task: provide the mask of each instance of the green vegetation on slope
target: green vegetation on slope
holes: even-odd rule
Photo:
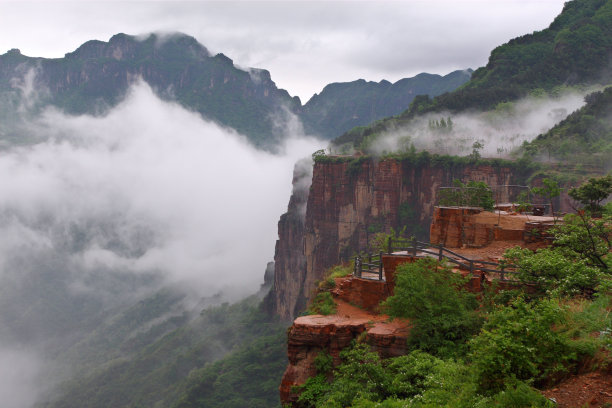
[[[367,82],[363,79],[345,83],[333,83],[326,86],[319,95],[315,94],[304,106],[300,115],[306,130],[330,139],[339,136],[353,127],[366,125],[376,120],[401,113],[408,107],[416,95],[425,94],[434,96],[454,90],[470,79],[471,69],[453,72],[444,76],[422,73],[414,77],[402,79],[393,84],[384,80],[378,83],[374,82]]]
[[[551,90],[557,86],[568,84],[595,83],[605,78],[610,78],[610,59],[612,55],[612,0],[574,0],[566,2],[562,12],[547,29],[516,38],[494,49],[486,66],[476,70],[467,84],[457,91],[436,97],[428,106],[419,108],[422,111],[443,110],[458,111],[468,109],[489,109],[501,102],[514,100],[527,95],[529,91],[537,89]],[[404,114],[408,115],[416,113],[414,109]]]
[[[221,360],[191,372],[187,380],[182,387],[182,395],[177,403],[171,406],[175,408],[194,408],[198,407],[216,408],[241,408],[245,407],[260,408],[271,408],[280,406],[278,393],[278,389],[283,372],[287,365],[286,330],[280,327],[272,330],[270,335],[254,336],[247,343]]]
[[[286,351],[281,338],[284,334],[284,325],[269,317],[258,308],[258,298],[254,296],[235,304],[226,304],[205,309],[197,319],[183,324],[154,341],[142,344],[134,348],[133,353],[104,363],[94,370],[64,384],[61,397],[39,406],[58,408],[79,407],[168,407],[180,400],[182,404],[190,404],[199,399],[209,399],[208,407],[225,406],[219,395],[227,396],[228,387],[234,387],[231,395],[241,396],[242,401],[251,401],[257,406],[278,406],[278,386],[286,360]],[[210,376],[222,374],[223,381],[213,382]],[[244,376],[249,372],[254,375],[246,383]],[[259,364],[266,370],[260,371]]]
[[[544,134],[540,135],[530,143],[523,145],[522,152],[524,156],[531,159],[542,158],[586,165],[607,165],[612,155],[612,87],[607,87],[602,91],[589,94],[585,99],[586,105],[571,114],[564,120]]]
[[[542,94],[557,95],[562,87],[599,83],[605,85],[610,83],[611,73],[610,61],[612,57],[612,0],[574,0],[566,3],[562,12],[547,29],[514,39],[492,51],[487,65],[474,71],[471,80],[457,90],[440,95],[432,99],[427,94],[415,97],[410,107],[400,115],[379,120],[367,126],[354,128],[333,141],[339,147],[347,143],[359,148],[365,138],[402,128],[417,116],[430,112],[492,111],[501,103],[515,101],[530,94]]]

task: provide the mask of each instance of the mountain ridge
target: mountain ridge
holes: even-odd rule
[[[135,36],[119,33],[111,37],[109,41],[89,40],[62,58],[46,58],[25,56],[16,48],[0,56],[0,91],[10,95],[4,99],[15,100],[15,82],[31,70],[35,71],[32,87],[49,90],[37,101],[36,107],[52,104],[73,114],[104,113],[121,101],[130,85],[138,77],[143,78],[161,98],[176,101],[206,118],[244,134],[258,147],[272,149],[285,137],[283,128],[277,125],[291,115],[299,116],[308,132],[330,139],[357,125],[365,125],[390,114],[397,114],[407,108],[416,93],[425,92],[434,96],[459,86],[469,78],[469,70],[459,71],[443,76],[423,73],[411,78],[404,78],[393,84],[385,80],[376,83],[363,80],[330,84],[303,105],[300,99],[277,87],[268,70],[257,68],[243,69],[234,65],[233,60],[223,53],[213,54],[193,37],[180,33],[161,35],[153,33],[146,36]],[[364,86],[377,88],[365,95],[362,91]],[[343,88],[343,96],[333,91],[338,88]]]
[[[512,39],[492,50],[486,65],[475,70],[470,80],[456,90],[431,98],[427,95],[417,95],[408,109],[398,115],[381,119],[363,128],[355,127],[333,140],[334,145],[349,143],[356,147],[366,137],[403,126],[419,115],[435,112],[447,112],[453,114],[469,111],[485,111],[492,110],[501,103],[514,102],[533,93],[555,94],[556,89],[570,86],[599,84],[603,86],[612,82],[612,0],[574,0],[566,3],[563,10],[546,29]]]
[[[332,138],[341,134],[346,130],[358,126],[366,125],[376,120],[389,116],[396,115],[407,109],[417,94],[424,94],[435,96],[456,88],[467,82],[471,75],[472,69],[454,71],[444,76],[436,74],[422,73],[410,78],[404,78],[392,83],[384,79],[379,82],[369,81],[362,79],[349,82],[327,84],[320,93],[314,95],[303,107],[301,116],[307,128],[328,138]]]

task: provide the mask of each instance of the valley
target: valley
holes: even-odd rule
[[[461,65],[391,80],[346,78],[326,85],[306,101],[277,86],[275,72],[236,63],[267,43],[234,27],[227,38],[249,46],[234,57],[181,32],[114,33],[107,41],[90,40],[57,58],[27,56],[15,47],[0,55],[0,307],[0,393],[8,408],[131,407],[434,407],[534,407],[607,406],[612,362],[610,206],[612,159],[612,0],[571,0],[547,27],[486,50],[488,62],[476,70]],[[419,55],[416,49],[391,49],[388,59],[353,55],[365,68]],[[327,45],[306,35],[290,45],[288,33],[278,46],[289,56],[295,44]],[[345,23],[317,15],[331,31]],[[316,61],[322,72],[334,66],[331,61]],[[403,30],[385,34],[392,45]]]

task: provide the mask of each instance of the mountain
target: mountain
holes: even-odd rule
[[[356,81],[341,83],[333,83],[326,86],[320,94],[315,94],[304,106],[300,115],[307,129],[312,132],[331,139],[354,127],[366,125],[376,120],[401,113],[408,107],[416,95],[424,94],[434,96],[454,90],[469,80],[472,72],[471,70],[458,70],[444,76],[422,73],[414,77],[402,79],[394,83],[384,80],[378,83],[361,79]]]
[[[454,113],[477,110],[492,110],[500,103],[514,101],[533,93],[544,93],[555,94],[558,88],[594,84],[609,84],[612,80],[612,0],[576,0],[566,2],[561,14],[546,29],[516,38],[494,49],[491,53],[487,65],[474,71],[470,80],[457,90],[440,95],[432,99],[427,95],[418,95],[409,108],[396,117],[388,117],[363,128],[354,128],[334,140],[335,145],[350,143],[356,146],[366,137],[390,129],[396,129],[417,116],[430,112],[447,112]]]
[[[553,21],[547,29],[518,37],[494,49],[491,53],[487,65],[476,70],[464,88],[438,97],[424,110],[443,110],[458,111],[468,109],[488,109],[494,107],[497,103],[520,98],[527,95],[531,91],[539,88],[550,90],[557,86],[609,82],[612,74],[610,63],[612,58],[612,0],[573,0],[565,3],[562,13]]]
[[[244,70],[236,67],[231,59],[222,54],[213,55],[192,37],[179,33],[165,36],[153,34],[143,38],[122,34],[115,35],[108,42],[88,41],[63,58],[51,59],[26,57],[15,48],[0,56],[0,118],[6,122],[23,113],[24,105],[31,112],[51,104],[73,114],[101,114],[123,100],[130,84],[140,78],[147,82],[162,99],[175,101],[209,119],[246,135],[257,147],[271,149],[285,136],[282,124],[292,114],[298,115],[307,131],[320,137],[333,138],[355,126],[367,124],[374,120],[399,113],[406,109],[416,94],[424,93],[434,96],[456,88],[469,79],[470,71],[457,71],[443,77],[424,73],[412,78],[403,79],[393,84],[387,81],[377,83],[361,80],[345,83],[330,84],[303,107],[298,97],[291,97],[287,91],[277,88],[268,71],[254,68]],[[14,135],[5,125],[0,134],[5,139]]]
[[[235,67],[231,59],[222,54],[213,55],[192,37],[182,34],[163,36],[152,34],[143,39],[125,34],[116,34],[108,42],[88,41],[73,52],[66,54],[64,58],[52,59],[26,57],[14,49],[0,56],[0,92],[14,92],[21,87],[23,94],[31,97],[30,88],[38,89],[34,102],[36,106],[54,105],[74,114],[104,112],[122,100],[130,84],[140,77],[150,85],[161,98],[168,100],[176,100],[182,105],[220,124],[231,127],[248,136],[253,143],[260,147],[269,147],[277,142],[282,134],[275,124],[275,117],[286,115],[286,110],[292,111],[301,106],[299,98],[293,98],[284,90],[278,89],[272,80],[268,71],[257,69],[243,70]]]

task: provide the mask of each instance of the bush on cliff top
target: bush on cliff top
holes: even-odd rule
[[[416,350],[407,355],[383,360],[365,344],[357,344],[351,349],[344,350],[341,354],[342,363],[333,372],[333,381],[329,381],[325,375],[320,374],[306,381],[299,399],[300,406],[332,408],[353,407],[369,408],[446,407],[459,408],[488,407],[492,406],[512,408],[519,407],[553,407],[552,403],[529,386],[519,381],[513,382],[500,392],[490,397],[478,394],[475,379],[470,367],[460,361],[442,360],[424,352]]]
[[[432,259],[426,258],[410,263],[406,263],[398,266],[395,280],[396,284],[393,295],[383,302],[383,307],[390,316],[395,317],[409,318],[413,324],[410,335],[409,344],[411,348],[425,351],[441,356],[455,355],[461,352],[467,340],[479,330],[482,320],[476,312],[478,304],[475,295],[468,292],[463,288],[467,280],[459,274],[453,273],[450,268]]]

